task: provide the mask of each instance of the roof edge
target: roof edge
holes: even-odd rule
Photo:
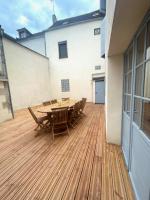
[[[9,40],[22,47],[28,50],[41,56],[47,59],[50,59],[48,57],[41,54],[23,45],[17,42],[16,39],[9,35],[5,33],[3,33],[3,37]]]

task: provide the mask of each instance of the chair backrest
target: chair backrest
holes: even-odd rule
[[[81,111],[83,106],[83,101],[81,99],[78,103],[78,110]]]
[[[51,101],[47,101],[43,102],[43,104],[44,106],[51,105]]]
[[[29,108],[28,106],[28,109],[31,115],[37,124],[38,124],[38,120],[33,111],[30,106]]]
[[[53,104],[57,103],[57,99],[52,99],[54,100],[51,100],[52,105]]]
[[[52,115],[53,119],[53,123],[54,125],[66,123],[68,122],[68,109],[56,109],[58,110],[53,110]]]
[[[79,112],[80,110],[80,104],[81,106],[80,101],[79,101],[75,103],[74,108],[74,112]]]
[[[68,97],[66,98],[62,98],[62,101],[67,101],[71,99]]]
[[[82,100],[86,102],[87,98],[82,98]]]
[[[82,108],[81,109],[83,110],[85,106],[87,98],[82,98]]]

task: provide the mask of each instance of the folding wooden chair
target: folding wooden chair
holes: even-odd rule
[[[31,108],[32,107],[28,107],[28,109],[31,115],[35,121],[37,125],[38,126],[34,129],[35,131],[39,129],[37,128],[44,129],[45,130],[49,128],[49,120],[48,116],[46,116],[38,118],[36,116]]]
[[[79,121],[81,117],[80,108],[81,106],[81,102],[80,101],[76,103],[73,107],[73,109],[72,107],[69,111],[69,118],[68,122],[69,126],[73,127],[71,128],[75,128],[75,127]]]
[[[54,110],[53,108],[53,111],[51,117],[52,115],[52,130],[53,140],[55,136],[58,135],[66,133],[68,133],[69,136],[68,120],[68,108],[59,108]]]

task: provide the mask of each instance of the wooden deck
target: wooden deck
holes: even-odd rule
[[[105,139],[105,130],[104,107],[99,105],[89,104],[86,105],[86,115],[80,122],[78,126],[70,131],[71,133],[69,137],[67,135],[57,137],[52,143],[51,135],[45,132],[36,138],[33,129],[35,128],[35,124],[27,110],[23,110],[16,113],[16,119],[0,124],[0,200],[6,200],[10,199],[17,200],[43,200],[52,199],[56,200],[61,199],[70,200],[75,199],[80,200],[84,199],[99,200],[132,200],[134,199],[127,171],[125,167],[120,147],[106,144]]]

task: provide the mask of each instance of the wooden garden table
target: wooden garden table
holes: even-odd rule
[[[70,108],[74,106],[77,101],[75,100],[68,100],[64,101],[58,101],[58,103],[53,104],[45,106],[43,106],[39,108],[38,107],[38,112],[43,113],[47,113],[47,114],[52,112],[52,108],[56,108],[69,107]]]

